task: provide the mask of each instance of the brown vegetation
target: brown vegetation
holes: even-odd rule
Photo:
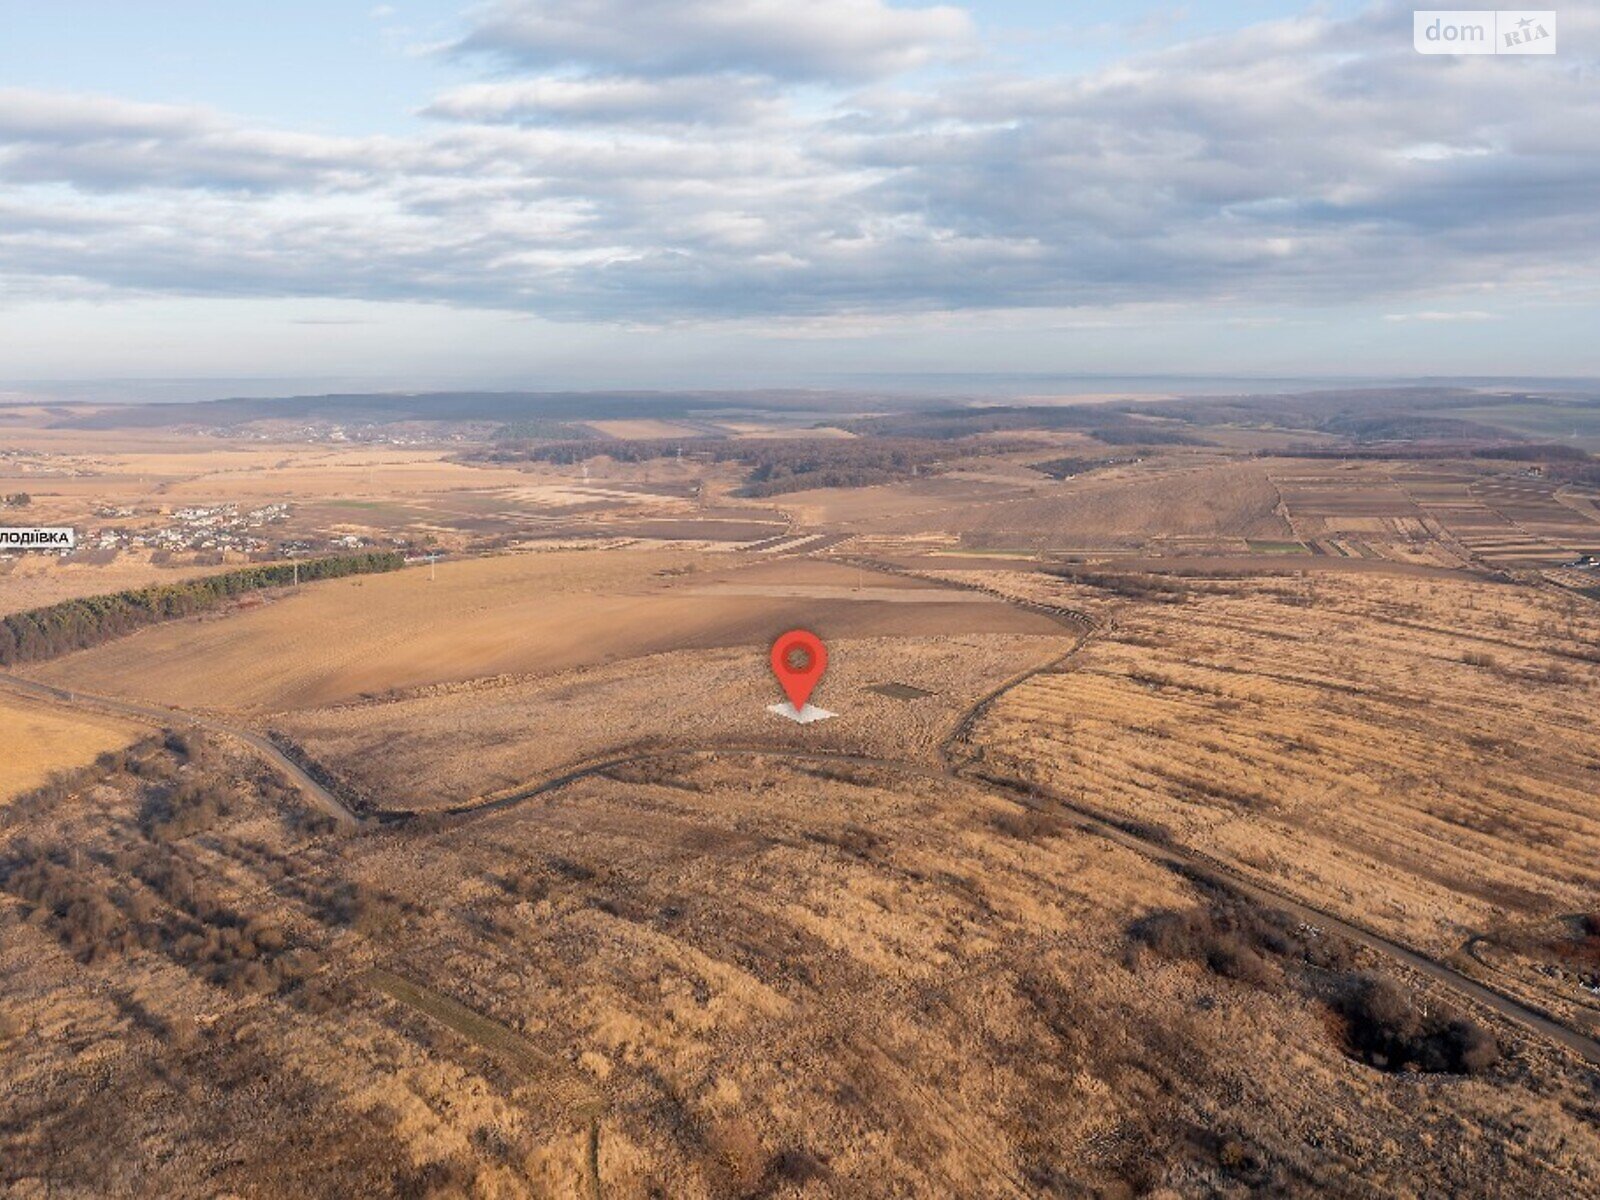
[[[402,555],[386,552],[307,560],[303,563],[253,567],[189,580],[179,584],[158,585],[119,593],[65,601],[47,608],[0,616],[0,666],[41,661],[112,640],[143,627],[214,609],[233,597],[252,591],[285,586],[298,579],[305,582],[396,570],[403,566]]]

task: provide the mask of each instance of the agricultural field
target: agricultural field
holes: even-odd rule
[[[1291,537],[1289,524],[1278,512],[1279,497],[1266,473],[1252,464],[1189,466],[1180,462],[1103,471],[1059,481],[1040,476],[977,478],[964,471],[947,479],[866,489],[861,497],[802,492],[781,497],[807,523],[836,522],[840,528],[875,537],[950,535],[965,549],[1047,551],[1089,547],[1136,546],[1152,539],[1199,535],[1207,539]]]
[[[1526,473],[1516,475],[1437,471],[1413,471],[1397,477],[1397,484],[1407,491],[1438,529],[1440,535],[1457,543],[1475,559],[1496,568],[1532,570],[1562,566],[1580,554],[1600,551],[1600,519],[1585,492]]]
[[[940,593],[920,603],[898,602],[898,594],[933,585],[885,586],[880,580],[860,599],[861,572],[827,562],[807,563],[799,586],[793,567],[771,572],[756,555],[742,560],[748,567],[717,568],[723,559],[686,550],[557,551],[487,558],[319,584],[219,618],[182,620],[26,670],[28,677],[121,698],[201,709],[257,713],[322,706],[412,689],[497,676],[543,675],[649,655],[740,646],[762,671],[760,651],[775,633],[804,622],[833,638],[1054,632],[1050,620],[994,601],[975,603],[966,593]],[[831,589],[831,599],[816,598],[818,586]],[[730,579],[749,586],[727,592]]]
[[[1472,1076],[1389,1073],[1354,1060],[1334,1029],[1377,965],[1356,948],[1301,943],[1271,922],[1228,935],[1231,902],[1135,853],[973,785],[879,767],[767,756],[681,755],[602,773],[530,802],[448,825],[340,838],[305,831],[281,790],[220,747],[189,742],[179,750],[149,748],[79,805],[30,810],[30,850],[8,847],[0,967],[7,979],[0,1176],[9,1191],[194,1196],[225,1192],[604,1196],[1129,1194],[1166,1188],[1409,1195],[1420,1177],[1454,1194],[1501,1187],[1529,1197],[1579,1194],[1600,1176],[1600,1149],[1581,1072],[1488,1016],[1477,1017]],[[204,802],[209,779],[234,779],[226,794],[155,822],[151,789],[181,771]],[[1234,942],[1256,965],[1248,972],[1209,968],[1173,929]],[[53,914],[52,898],[71,895],[103,914],[94,922]],[[97,1104],[78,1102],[86,1074],[96,1080]],[[148,1154],[152,1137],[183,1152]]]
[[[149,553],[121,554],[102,562],[99,556],[81,553],[64,559],[49,554],[18,555],[9,562],[0,561],[0,616],[75,598],[112,593],[132,588],[164,584],[224,571],[239,565],[225,561],[204,565],[154,561]]]
[[[571,766],[676,744],[689,729],[700,746],[766,746],[871,754],[936,763],[940,746],[974,702],[1019,674],[1055,660],[1077,643],[1067,631],[1040,617],[1013,632],[830,638],[831,667],[813,702],[840,715],[814,727],[799,727],[768,712],[774,687],[759,647],[666,652],[533,678],[512,677],[430,689],[391,699],[274,714],[270,726],[334,772],[354,796],[376,807],[421,811],[479,803],[526,788]],[[923,619],[924,604],[896,608],[913,624]],[[881,689],[897,683],[919,694],[903,699]],[[979,606],[968,605],[948,619],[953,630],[960,616]]]
[[[1319,902],[1440,958],[1458,954],[1473,936],[1507,925],[1591,910],[1600,891],[1600,809],[1594,802],[1600,771],[1600,610],[1576,597],[1487,583],[1351,575],[1170,582],[1166,592],[1102,602],[1110,625],[1061,670],[1038,675],[998,699],[972,732],[969,752],[987,767],[1045,783],[1100,813],[1135,822],[1237,867],[1287,894]],[[1585,1001],[1571,986],[1549,1003]],[[1056,591],[1103,590],[1057,580]]]
[[[203,610],[126,600],[29,617],[29,655],[0,684],[0,1192],[21,1196],[818,1197],[1585,1196],[1600,1188],[1600,579],[1573,558],[1594,548],[1600,510],[1571,453],[1458,441],[1378,449],[1288,398],[1097,405],[1093,423],[1067,406],[929,412],[615,400],[585,415],[568,396],[492,421],[510,402],[455,396],[453,421],[277,418],[267,402],[238,401],[101,448],[115,411],[21,410],[0,453],[0,494],[27,493],[21,519],[93,530],[86,551],[0,560],[0,614],[264,560],[371,554],[393,570],[225,592]],[[784,719],[768,650],[796,626],[828,645],[812,724]],[[1379,412],[1356,397],[1363,437],[1462,424]],[[166,529],[165,548],[100,543]]]
[[[0,801],[39,786],[55,774],[65,774],[90,765],[98,754],[119,749],[131,743],[141,732],[140,728],[114,719],[63,710],[14,696],[0,687],[0,729],[5,730],[6,752],[0,759]]]

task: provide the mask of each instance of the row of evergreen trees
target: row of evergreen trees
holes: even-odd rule
[[[181,582],[70,600],[0,618],[0,666],[42,660],[103,643],[145,626],[216,608],[231,597],[250,591],[288,585],[294,581],[296,563],[280,563],[250,567]],[[308,581],[397,570],[404,565],[403,555],[395,552],[368,552],[357,554],[306,560],[298,563],[298,579]]]

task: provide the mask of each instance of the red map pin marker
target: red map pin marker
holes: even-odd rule
[[[820,639],[808,630],[796,629],[780,635],[773,644],[771,652],[771,663],[773,671],[796,711],[804,708],[826,668],[827,662],[827,651]]]

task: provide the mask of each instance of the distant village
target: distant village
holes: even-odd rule
[[[243,441],[376,445],[410,448],[429,448],[445,443],[477,442],[487,439],[498,426],[484,422],[441,423],[394,422],[353,425],[319,422],[292,425],[251,422],[235,425],[185,427],[186,431],[199,436]]]
[[[94,550],[232,551],[257,554],[279,544],[261,532],[288,521],[290,506],[286,503],[275,503],[241,512],[236,504],[192,506],[173,510],[159,526],[112,526],[87,529],[79,539],[80,548]],[[95,509],[97,519],[128,520],[145,514],[134,508],[108,506]]]
[[[229,553],[259,558],[308,555],[368,548],[379,544],[374,538],[349,533],[325,538],[285,537],[283,528],[291,516],[291,506],[283,502],[242,510],[235,504],[193,505],[163,513],[144,507],[101,506],[93,511],[95,519],[126,523],[82,528],[75,549],[50,552],[75,561],[109,561],[121,552],[145,551],[158,563],[176,553],[211,555],[218,563]],[[409,539],[384,539],[397,548],[410,547]]]

